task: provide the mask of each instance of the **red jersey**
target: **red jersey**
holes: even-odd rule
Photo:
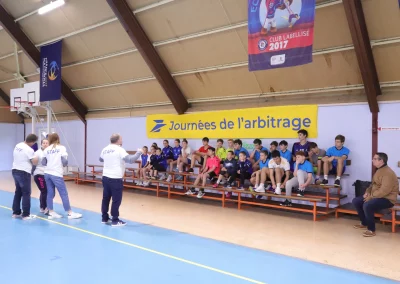
[[[220,163],[220,159],[216,156],[212,157],[210,157],[207,159],[206,166],[208,169],[208,170],[214,167],[215,167],[214,171],[217,176],[220,172],[221,167],[220,169],[221,164]]]
[[[208,146],[205,147],[205,146],[200,147],[198,151],[201,153],[207,153],[208,152],[208,148],[210,148],[209,144]]]

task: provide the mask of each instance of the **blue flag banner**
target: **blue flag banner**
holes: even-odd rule
[[[40,52],[41,56],[40,73],[40,102],[50,101],[55,100],[59,100],[61,97],[61,66],[62,44],[62,40],[54,43],[41,47]]]
[[[301,65],[312,62],[312,50],[314,34],[315,0],[248,0],[248,58],[250,71],[263,70]]]

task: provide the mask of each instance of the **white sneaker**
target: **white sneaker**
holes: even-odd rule
[[[146,181],[142,183],[142,186],[146,187],[150,185],[148,184],[151,182]]]
[[[257,188],[253,189],[255,190],[255,192],[261,193],[265,193],[265,189],[263,184],[260,184]]]
[[[68,214],[68,219],[77,219],[82,218],[82,214],[73,212],[72,212]]]
[[[45,213],[46,210],[41,208],[40,211],[40,213]]]
[[[54,211],[52,212],[47,213],[49,214],[48,219],[58,219],[63,217],[64,216],[60,215]]]
[[[169,175],[166,181],[169,182],[173,181],[172,180],[172,175]]]
[[[16,215],[18,214],[14,214],[13,213],[12,218],[22,218],[22,214]]]
[[[203,197],[205,194],[204,192],[200,190],[197,195],[197,199],[198,197],[199,199]]]
[[[280,187],[276,187],[275,192],[273,192],[277,195],[281,195],[281,188]]]
[[[158,179],[161,181],[166,179],[166,176],[164,175],[160,175],[162,176]]]
[[[31,220],[36,218],[36,215],[30,215],[25,217],[21,218],[24,220]]]

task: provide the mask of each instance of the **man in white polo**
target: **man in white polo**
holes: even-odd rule
[[[34,157],[34,150],[31,148],[33,144],[35,144],[38,138],[35,134],[29,134],[26,138],[24,142],[19,143],[15,146],[13,154],[13,160],[12,173],[15,183],[16,188],[12,207],[13,213],[12,217],[17,218],[21,217],[25,220],[29,220],[36,217],[30,214],[31,202],[31,174],[33,166],[37,165],[38,161],[38,157]],[[21,199],[22,201],[22,212],[21,209]]]
[[[103,149],[100,155],[100,161],[104,163],[102,180],[103,188],[102,211],[102,223],[105,224],[111,222],[111,226],[125,226],[127,223],[119,219],[119,208],[122,202],[123,180],[125,172],[125,162],[132,164],[141,156],[141,149],[139,149],[135,155],[129,155],[123,147],[122,149],[122,137],[118,134],[113,134],[110,139],[110,144]],[[112,197],[111,215],[112,219],[111,221],[108,212],[109,210],[109,204]]]

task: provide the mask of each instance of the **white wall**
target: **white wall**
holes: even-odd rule
[[[334,145],[334,139],[337,134],[343,134],[346,138],[345,144],[351,151],[350,158],[353,164],[346,169],[350,176],[343,179],[343,187],[350,199],[354,194],[354,188],[352,184],[356,179],[369,180],[371,172],[371,131],[372,129],[371,116],[368,106],[364,105],[336,106],[320,106],[318,112],[318,139],[309,139],[316,142],[320,147],[325,149]],[[98,163],[98,159],[101,151],[109,142],[109,138],[112,133],[120,133],[123,137],[123,147],[127,150],[134,150],[145,145],[150,146],[153,141],[161,145],[162,139],[148,139],[146,135],[145,117],[137,118],[120,118],[108,119],[88,120],[88,140],[87,163]],[[201,146],[201,139],[196,140],[189,140],[189,145],[193,148],[197,148]],[[282,139],[263,139],[264,146],[268,146],[274,140],[280,141]],[[289,144],[289,149],[291,149],[292,145],[298,139],[286,139]],[[252,144],[253,139],[243,139],[245,143]],[[210,142],[211,146],[216,144],[214,139]],[[173,139],[169,139],[172,145]],[[208,136],[205,131],[204,136]]]
[[[13,151],[16,144],[24,141],[24,125],[22,124],[0,123],[0,131],[1,135],[0,144],[0,171],[10,171],[12,167],[13,159]]]
[[[52,126],[59,135],[60,136],[61,144],[66,147],[69,154],[69,166],[79,166],[80,170],[84,170],[84,150],[85,146],[84,141],[85,137],[84,130],[84,124],[79,120],[75,120],[71,121],[67,121],[53,122]],[[35,134],[39,135],[39,129],[46,128],[46,123],[37,123],[37,129]],[[30,123],[26,123],[26,133],[28,134],[32,132],[32,127]],[[87,149],[90,150],[90,145]]]
[[[400,131],[386,130],[388,131],[378,131],[378,151],[384,152],[389,156],[388,165],[396,172],[397,176],[400,176],[400,168],[398,167],[398,163],[400,160]],[[378,126],[383,127],[400,127],[400,103],[393,103],[389,104],[380,104],[380,111],[378,117]]]

